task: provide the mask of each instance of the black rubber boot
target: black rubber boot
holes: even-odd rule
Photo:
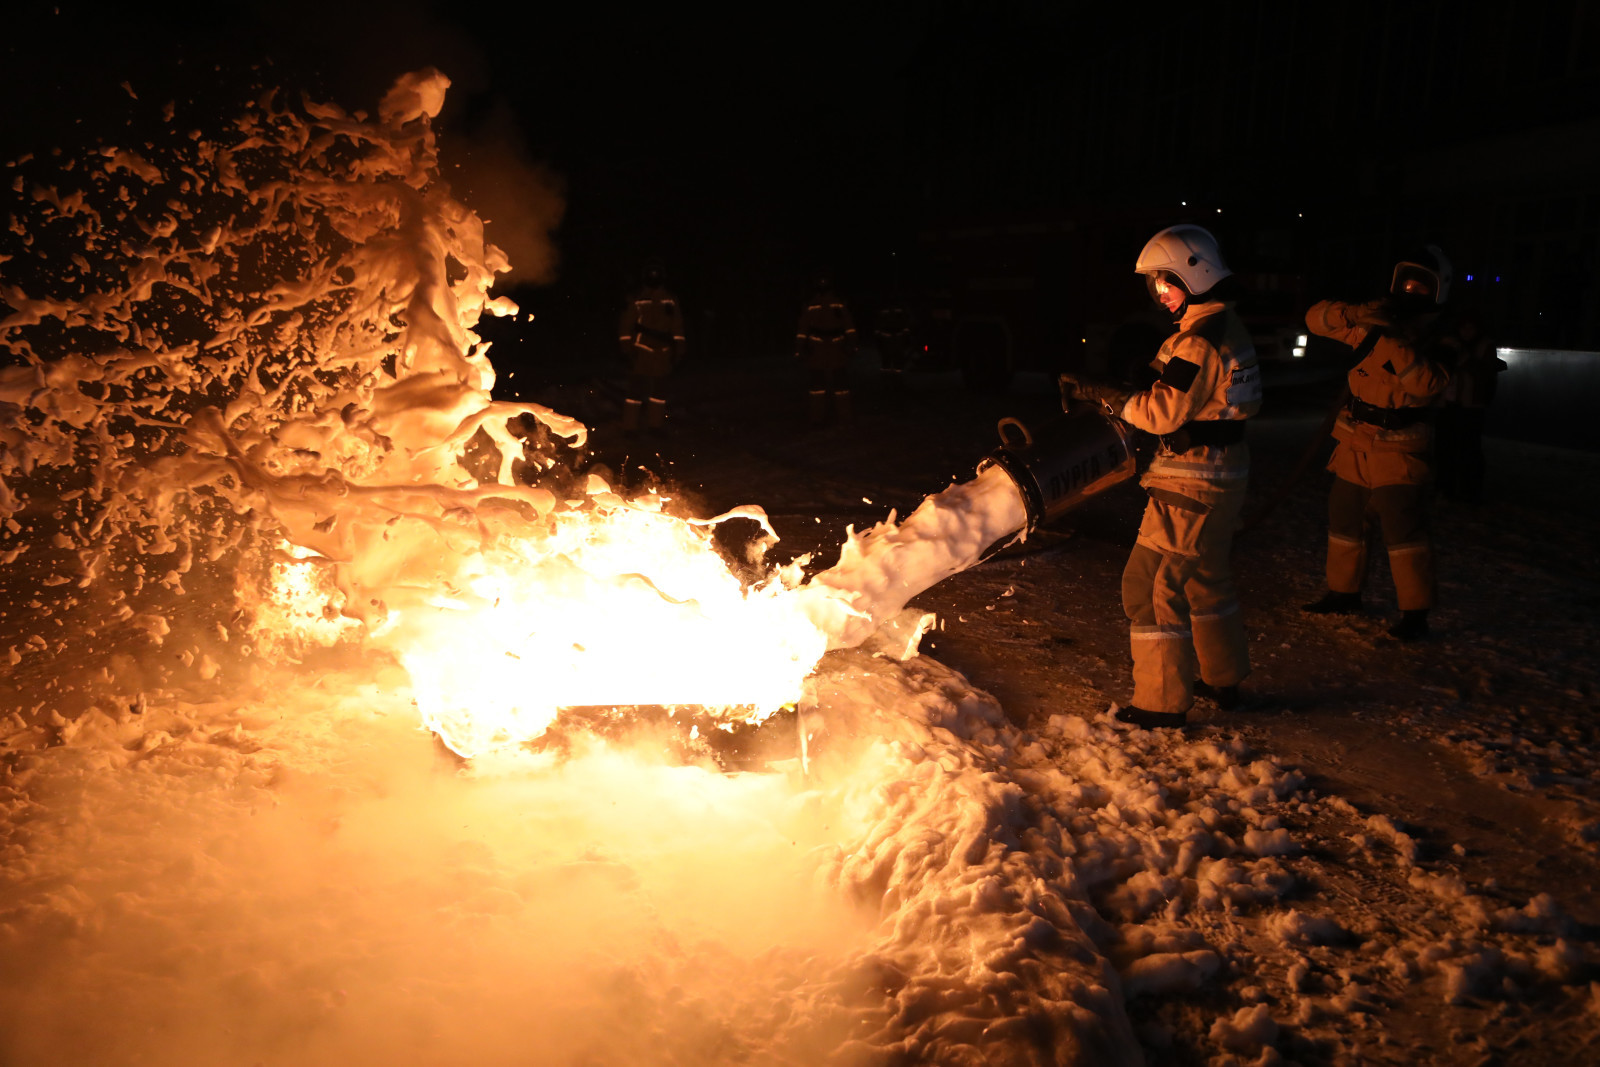
[[[1329,591],[1320,600],[1302,606],[1302,612],[1313,614],[1356,614],[1362,611],[1361,593],[1337,592]]]
[[[1145,728],[1183,728],[1186,724],[1186,712],[1167,713],[1148,711],[1132,706],[1128,706],[1119,709],[1114,715],[1115,719],[1120,722]]]
[[[1398,641],[1409,642],[1418,640],[1428,637],[1431,631],[1427,619],[1428,611],[1424,609],[1404,611],[1400,620],[1386,632]]]
[[[1196,680],[1193,688],[1194,696],[1212,700],[1220,710],[1229,711],[1238,708],[1243,701],[1237,685],[1216,687],[1210,685],[1202,680]]]

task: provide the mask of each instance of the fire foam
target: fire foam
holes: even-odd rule
[[[29,429],[8,432],[0,456],[0,505],[12,510],[50,494],[61,471],[89,472],[87,489],[56,499],[84,586],[131,569],[137,592],[147,567],[175,588],[190,569],[291,549],[267,570],[264,584],[237,583],[258,651],[288,655],[305,645],[358,638],[409,670],[423,721],[460,754],[472,756],[539,737],[563,707],[692,704],[726,719],[759,722],[800,697],[804,680],[827,649],[856,646],[920,590],[975,562],[989,545],[1026,522],[1016,488],[994,470],[929,500],[907,520],[852,534],[837,565],[803,588],[797,565],[740,579],[715,548],[706,522],[678,516],[655,494],[627,499],[598,476],[560,479],[587,435],[581,423],[537,405],[493,401],[494,368],[476,328],[482,315],[516,314],[516,305],[490,291],[508,264],[475,215],[440,182],[433,123],[450,82],[432,69],[400,78],[371,120],[326,104],[287,105],[268,95],[240,120],[231,143],[179,138],[137,157],[114,145],[92,159],[83,190],[36,189],[33,227],[78,234],[84,249],[75,290],[29,293],[9,285],[0,339],[25,361],[0,375],[0,399]],[[477,441],[499,461],[470,472],[464,456]],[[546,430],[529,449],[513,423],[530,420]],[[759,508],[729,513],[764,523]],[[536,485],[514,476],[525,463]]]

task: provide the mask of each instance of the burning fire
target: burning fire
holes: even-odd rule
[[[696,705],[715,715],[758,722],[800,697],[803,682],[827,647],[827,638],[800,609],[793,591],[799,568],[790,568],[746,589],[713,547],[706,529],[663,513],[659,496],[626,503],[605,492],[608,501],[554,514],[548,532],[505,539],[481,553],[467,557],[444,593],[395,612],[375,629],[374,639],[394,649],[409,673],[424,720],[456,752],[467,757],[540,736],[564,707],[633,705]]]
[[[12,867],[71,914],[23,941],[6,986],[73,1006],[60,1033],[11,1028],[42,1047],[73,1047],[88,1019],[111,1018],[88,1061],[218,1062],[254,1040],[306,1063],[426,1057],[479,1062],[680,1060],[706,1062],[713,1048],[747,1062],[774,1040],[788,1062],[819,1062],[855,1032],[892,1035],[885,976],[927,969],[941,998],[1000,957],[989,946],[1033,944],[1045,910],[993,922],[1000,867],[974,883],[971,856],[999,857],[1017,787],[985,770],[1004,715],[944,668],[916,659],[880,671],[873,656],[909,657],[921,624],[871,652],[841,655],[820,690],[841,700],[799,723],[823,733],[809,775],[729,776],[660,759],[660,747],[581,739],[533,773],[522,749],[567,708],[691,705],[724,721],[760,721],[799,699],[825,651],[860,645],[922,589],[968,566],[1027,522],[1018,489],[995,467],[849,539],[836,566],[802,584],[801,565],[732,568],[711,537],[717,522],[766,519],[750,506],[707,521],[678,517],[660,494],[627,499],[602,479],[560,466],[585,427],[537,405],[499,403],[478,316],[514,310],[488,293],[505,259],[438,177],[431,127],[448,81],[431,70],[401,78],[372,119],[328,105],[263,100],[216,141],[183,138],[142,158],[120,148],[38,181],[84,181],[84,190],[38,186],[0,246],[0,263],[38,235],[65,242],[87,234],[70,280],[29,293],[8,274],[0,340],[21,362],[0,370],[0,525],[25,507],[55,523],[29,547],[65,573],[45,583],[122,600],[205,595],[210,580],[234,591],[213,659],[181,625],[168,639],[179,654],[130,665],[113,696],[69,723],[54,712],[60,779],[38,778],[41,794],[66,798],[52,869],[20,850]],[[443,774],[410,729],[407,679],[424,725],[475,765],[473,774]],[[353,653],[314,673],[294,662],[310,646],[340,644]],[[232,683],[239,669],[253,685],[218,702],[191,681]],[[463,460],[484,435],[501,453],[492,472]],[[167,637],[166,601],[137,616],[150,636]],[[88,1000],[60,997],[84,964],[95,978]],[[976,908],[944,941],[929,920]],[[167,1034],[199,1028],[196,1048],[173,1049]],[[439,1025],[435,1044],[396,1018]],[[519,457],[538,484],[514,477]]]
[[[92,473],[93,484],[61,506],[85,585],[114,568],[116,542],[136,544],[145,565],[172,554],[174,576],[240,545],[279,545],[267,589],[240,592],[256,616],[256,647],[268,651],[361,636],[406,667],[425,724],[467,758],[540,737],[563,708],[690,704],[720,719],[759,722],[800,698],[804,680],[827,649],[857,645],[920,590],[968,565],[1026,521],[1016,489],[996,471],[930,500],[908,519],[852,535],[836,567],[804,586],[798,563],[742,581],[714,546],[709,527],[728,518],[756,519],[776,539],[761,510],[749,506],[703,522],[674,516],[658,494],[626,500],[597,475],[521,484],[516,463],[551,476],[586,432],[582,424],[536,405],[493,401],[494,368],[475,329],[481,315],[515,313],[510,300],[489,295],[506,257],[485,239],[482,222],[439,181],[432,125],[450,82],[431,69],[400,78],[371,120],[328,105],[260,103],[231,146],[180,139],[149,160],[102,152],[83,192],[36,191],[33,227],[64,234],[136,227],[143,239],[91,243],[110,270],[80,256],[79,291],[36,296],[8,286],[0,339],[25,362],[0,374],[0,407],[28,411],[33,430],[0,447],[0,520],[39,473],[71,468]],[[472,474],[464,460],[471,443],[486,436],[500,452],[497,470]],[[155,228],[120,205],[163,203]],[[270,286],[241,264],[279,264]],[[528,450],[512,420],[543,426]],[[115,185],[120,196],[99,208],[96,199]]]

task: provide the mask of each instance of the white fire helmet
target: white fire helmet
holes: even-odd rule
[[[1438,245],[1428,244],[1417,254],[1402,260],[1396,264],[1391,283],[1391,293],[1396,296],[1414,296],[1419,304],[1429,297],[1434,305],[1446,304],[1453,279],[1453,267]]]
[[[1176,277],[1190,295],[1197,296],[1205,293],[1232,273],[1222,258],[1216,240],[1210,232],[1196,225],[1182,224],[1162,230],[1149,240],[1137,258],[1135,268],[1137,273],[1149,275],[1166,272]]]

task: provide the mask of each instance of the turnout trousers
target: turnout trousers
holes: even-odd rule
[[[1246,494],[1242,479],[1237,486],[1195,493],[1196,499],[1177,504],[1153,497],[1147,505],[1138,540],[1123,571],[1122,588],[1123,608],[1129,621],[1134,683],[1133,705],[1149,712],[1184,712],[1192,705],[1195,676],[1215,687],[1238,685],[1250,672],[1247,641],[1231,571],[1231,544]]]
[[[1341,593],[1360,593],[1366,579],[1369,534],[1373,524],[1380,526],[1401,611],[1430,609],[1434,600],[1434,575],[1421,486],[1414,484],[1391,484],[1369,488],[1336,476],[1329,496],[1329,535],[1326,571],[1328,589]]]
[[[652,430],[661,429],[665,423],[666,404],[664,375],[652,375],[635,372],[629,374],[623,412],[623,429],[630,433],[639,429],[642,413],[647,427]]]
[[[808,371],[808,419],[814,424],[819,424],[827,420],[829,396],[831,396],[834,418],[841,422],[850,422],[852,400],[850,386],[845,368],[841,366],[813,366]]]

